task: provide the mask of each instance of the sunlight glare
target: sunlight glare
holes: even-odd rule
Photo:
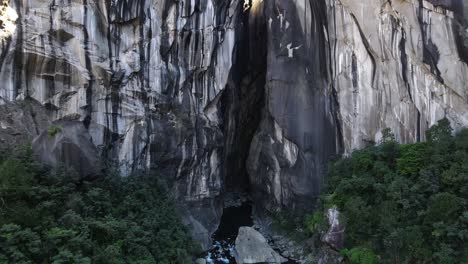
[[[254,12],[259,8],[261,2],[263,2],[263,0],[244,0],[244,6],[243,4],[244,12],[251,10],[249,11]]]
[[[12,35],[16,30],[16,25],[15,23],[18,18],[18,15],[16,11],[12,8],[8,6],[5,7],[7,8],[3,7],[0,11],[0,40],[8,37]]]

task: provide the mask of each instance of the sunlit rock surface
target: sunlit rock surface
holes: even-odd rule
[[[4,4],[0,6],[0,40],[10,37],[11,35],[15,33],[16,29],[16,23],[15,23],[18,18],[18,14],[17,14],[16,10],[15,10],[7,5],[4,5],[5,1],[2,3]]]
[[[0,103],[4,109],[26,114],[8,121],[8,115],[0,113],[0,140],[31,140],[45,130],[51,122],[65,120],[81,123],[101,158],[116,166],[124,176],[137,169],[157,168],[174,186],[174,195],[185,206],[186,222],[194,228],[199,239],[207,244],[220,219],[223,191],[243,189],[250,191],[257,206],[271,211],[311,206],[320,191],[329,158],[378,141],[383,128],[389,127],[403,143],[425,140],[424,131],[442,117],[448,117],[455,129],[468,124],[468,46],[467,21],[468,4],[461,0],[256,0],[252,1],[230,0],[128,0],[96,1],[10,0],[10,8],[18,14],[13,35],[0,39]],[[33,100],[41,121],[26,128],[20,121],[33,122],[34,117],[29,108],[22,109],[22,102]],[[22,131],[21,137],[10,131]]]
[[[12,37],[0,40],[0,103],[33,98],[47,109],[51,122],[63,119],[81,121],[103,157],[108,159],[118,167],[123,175],[128,175],[132,170],[154,166],[175,183],[175,193],[179,200],[195,204],[199,215],[206,215],[197,220],[211,232],[216,229],[220,206],[215,204],[214,198],[220,195],[222,184],[221,173],[223,144],[222,119],[220,112],[220,96],[227,85],[232,66],[236,21],[242,5],[239,1],[193,1],[135,0],[103,1],[85,0],[81,1],[15,0],[9,4],[19,15],[16,31]]]
[[[361,148],[379,141],[383,128],[390,128],[400,142],[406,143],[425,140],[425,130],[444,117],[448,117],[455,129],[468,125],[468,33],[467,20],[468,2],[460,0],[435,1],[337,0],[315,1],[277,1],[262,1],[263,16],[268,34],[268,55],[265,91],[265,106],[262,111],[262,120],[253,140],[247,165],[255,196],[266,209],[296,208],[310,203],[319,192],[329,158],[337,153],[348,153],[357,148]]]
[[[259,232],[254,229],[250,227],[240,227],[238,236],[237,236],[235,244],[236,260],[237,264],[253,264],[258,263],[279,264],[287,262],[287,260],[276,252],[268,245],[268,241]]]
[[[390,127],[401,142],[413,142],[425,139],[425,130],[443,117],[448,117],[455,128],[468,124],[467,51],[466,11],[468,3],[462,0],[444,1],[395,1],[327,0],[331,50],[334,63],[330,66],[333,68],[334,82],[340,107],[339,112],[345,149],[349,151],[380,140],[382,128]]]

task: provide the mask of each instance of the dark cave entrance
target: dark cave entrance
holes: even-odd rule
[[[214,242],[212,248],[209,250],[206,258],[208,263],[221,264],[230,263],[228,264],[233,264],[237,263],[234,256],[235,255],[234,250],[235,241],[237,237],[239,228],[243,226],[253,226],[252,209],[252,203],[249,201],[236,206],[233,206],[224,208],[219,228],[212,236]],[[208,261],[212,259],[212,262]]]
[[[250,198],[250,182],[247,170],[247,161],[252,140],[260,124],[264,105],[264,95],[266,79],[267,49],[267,39],[266,22],[264,18],[250,14],[246,9],[240,16],[236,31],[235,55],[231,72],[229,85],[224,92],[221,99],[224,123],[223,129],[225,136],[224,171],[224,191],[223,195],[224,207],[219,227],[212,237],[214,241],[213,245],[206,258],[211,260],[215,263],[236,263],[233,254],[233,249],[239,228],[243,226],[253,226],[253,211],[254,205]]]
[[[262,113],[264,106],[264,96],[266,79],[267,51],[267,26],[266,21],[262,15],[252,14],[246,9],[240,16],[236,31],[235,55],[230,77],[230,82],[223,95],[222,100],[224,120],[225,148],[224,173],[225,177],[224,182],[224,189],[227,193],[232,192],[250,194],[250,182],[246,164],[250,149],[251,143],[261,121]]]

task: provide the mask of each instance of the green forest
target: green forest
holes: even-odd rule
[[[336,205],[341,212],[342,220],[346,225],[345,238],[345,248],[342,253],[349,262],[359,264],[388,263],[442,263],[446,264],[461,263],[468,263],[468,129],[464,129],[454,135],[448,120],[444,119],[428,130],[426,136],[428,142],[402,145],[398,143],[388,129],[384,131],[382,141],[377,145],[355,151],[350,156],[334,161],[330,167],[328,188],[322,199],[322,210]],[[312,229],[317,228],[323,221],[323,214],[317,213],[309,218],[308,226]]]
[[[29,263],[107,263],[111,264],[128,263],[147,263],[170,264],[191,263],[193,254],[198,250],[180,221],[174,205],[163,185],[158,182],[156,175],[137,175],[128,178],[112,177],[112,173],[92,182],[80,180],[74,172],[63,169],[48,170],[32,161],[31,148],[27,147],[15,154],[6,153],[0,157],[0,263],[24,264]]]
[[[179,264],[192,263],[192,259],[199,251],[182,223],[167,189],[155,173],[136,175],[126,178],[118,177],[112,172],[101,178],[91,181],[80,179],[77,174],[64,168],[49,170],[33,161],[30,147],[25,147],[21,151],[0,154],[0,263],[170,263]],[[381,142],[334,161],[330,165],[327,185],[315,213],[306,217],[305,224],[308,235],[328,230],[323,212],[328,208],[335,206],[341,211],[341,220],[345,225],[345,248],[341,252],[347,262],[352,264],[399,263],[436,263],[447,264],[468,262],[468,128],[453,134],[448,120],[444,119],[427,131],[427,142],[411,144],[399,144],[389,129],[384,130]]]

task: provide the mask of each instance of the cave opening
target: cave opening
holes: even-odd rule
[[[223,195],[224,207],[220,223],[218,228],[212,237],[214,241],[213,245],[206,258],[214,261],[208,263],[236,263],[232,252],[239,228],[243,226],[253,226],[252,214],[254,205],[250,198],[251,189],[247,166],[247,160],[249,155],[251,143],[260,123],[264,106],[264,96],[266,79],[267,49],[267,43],[266,20],[258,14],[259,9],[252,11],[254,1],[245,1],[244,10],[239,15],[236,31],[235,50],[229,84],[223,94],[221,100],[224,124],[223,130],[225,137],[224,169],[223,173],[224,177]]]
[[[222,98],[224,121],[225,144],[224,189],[225,193],[239,193],[250,194],[250,182],[246,164],[250,149],[251,142],[259,126],[264,105],[264,95],[266,79],[267,49],[267,34],[266,21],[262,16],[258,10],[252,10],[254,4],[250,0],[248,9],[240,13],[236,31],[235,54],[233,61],[229,84]]]

